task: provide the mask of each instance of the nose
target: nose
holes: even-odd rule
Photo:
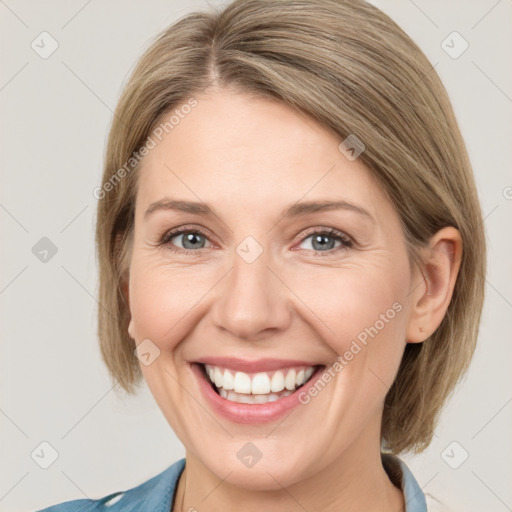
[[[233,261],[233,268],[222,281],[217,291],[218,295],[212,305],[212,315],[215,326],[230,333],[238,339],[249,341],[256,341],[271,337],[289,326],[291,319],[291,306],[290,293],[276,271],[270,267],[265,252],[250,264],[235,253]]]

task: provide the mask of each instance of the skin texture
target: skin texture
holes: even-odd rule
[[[398,511],[404,508],[403,495],[389,480],[380,461],[380,428],[384,397],[395,377],[406,342],[423,342],[439,325],[450,301],[462,250],[460,236],[454,228],[442,229],[424,250],[425,272],[411,271],[404,235],[395,209],[360,160],[350,161],[337,149],[342,140],[312,120],[282,104],[231,90],[214,88],[197,97],[198,105],[147,155],[139,174],[132,257],[125,288],[132,316],[128,332],[137,344],[149,338],[161,351],[151,366],[140,365],[145,379],[165,417],[186,448],[186,469],[179,482],[176,499],[177,509],[222,510],[262,511],[307,510]],[[189,364],[204,356],[234,356],[251,360],[262,358],[302,359],[329,367],[348,350],[358,334],[374,324],[396,302],[402,308],[313,400],[296,408],[282,420],[261,425],[241,425],[217,416],[204,398]],[[344,200],[362,207],[369,215],[349,210],[320,211],[296,218],[283,218],[280,212],[297,201]],[[209,203],[218,215],[210,217],[162,209],[144,215],[151,203],[168,198]],[[328,251],[313,244],[312,229],[334,228],[352,241],[351,247],[329,237]],[[185,237],[179,234],[160,246],[159,241],[171,230],[182,226],[207,232],[184,254]],[[250,264],[238,255],[235,248],[249,235],[264,249],[261,255]],[[263,455],[253,468],[243,466],[236,454],[250,440]]]

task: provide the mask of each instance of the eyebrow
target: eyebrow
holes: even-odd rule
[[[304,216],[321,211],[340,210],[346,210],[355,212],[365,216],[372,220],[374,220],[370,213],[360,206],[344,200],[335,201],[325,200],[319,201],[311,201],[294,203],[283,210],[280,215],[281,218],[294,218]],[[218,216],[213,208],[206,203],[165,198],[151,204],[145,212],[144,217],[146,218],[154,212],[160,210],[168,210],[179,211],[204,216]]]

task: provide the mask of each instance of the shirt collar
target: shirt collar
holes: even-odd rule
[[[427,508],[425,496],[417,481],[408,467],[400,458],[390,453],[381,453],[381,457],[384,468],[393,483],[402,490],[404,495],[405,507],[405,512],[427,512]]]

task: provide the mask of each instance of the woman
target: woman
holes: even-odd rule
[[[399,454],[424,449],[431,440],[441,406],[472,359],[482,306],[485,250],[482,220],[468,157],[445,90],[424,54],[392,20],[370,4],[352,0],[237,0],[218,13],[189,15],[163,32],[138,63],[117,106],[109,138],[102,185],[98,190],[97,243],[100,273],[99,333],[103,357],[114,379],[131,393],[143,376],[169,424],[186,447],[186,457],[135,488],[96,500],[78,500],[50,507],[47,511],[126,510],[407,511],[427,511],[426,497]]]

